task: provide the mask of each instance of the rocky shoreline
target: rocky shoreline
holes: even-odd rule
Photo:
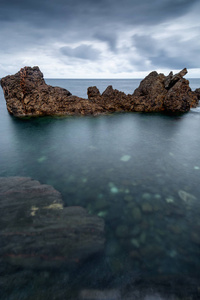
[[[51,186],[42,184],[37,181],[27,177],[0,177],[0,206],[1,210],[0,229],[1,248],[0,249],[0,265],[6,262],[12,265],[24,267],[40,269],[64,266],[69,267],[79,265],[90,256],[103,251],[105,239],[104,236],[104,220],[98,217],[89,215],[84,208],[78,206],[68,207],[64,207],[61,194]]]
[[[183,78],[187,72],[186,68],[174,75],[171,71],[167,77],[163,74],[159,74],[155,71],[151,72],[146,78],[142,80],[138,88],[131,94],[126,95],[124,92],[119,91],[111,86],[108,86],[105,91],[101,94],[97,87],[89,87],[87,91],[88,99],[81,98],[73,95],[67,90],[59,87],[54,87],[46,84],[42,73],[38,67],[24,67],[19,72],[14,75],[7,76],[1,79],[1,85],[3,89],[8,111],[12,115],[17,117],[36,116],[80,115],[96,115],[117,112],[150,112],[179,113],[188,112],[191,107],[196,107],[200,98],[200,94],[199,89],[193,92],[189,86],[189,81]]]

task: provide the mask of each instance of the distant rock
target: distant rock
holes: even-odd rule
[[[80,207],[63,207],[63,203],[59,192],[49,185],[40,184],[38,181],[23,177],[10,177],[6,178],[0,177],[0,209],[1,213],[0,224],[0,238],[1,242],[0,253],[0,261],[7,262],[14,265],[33,268],[58,267],[62,265],[71,266],[77,265],[90,256],[103,250],[104,246],[104,222],[101,218],[87,214],[86,210]]]
[[[68,90],[58,87],[52,87],[44,82],[43,75],[38,67],[25,67],[14,75],[8,76],[1,79],[1,85],[3,89],[9,113],[19,117],[31,116],[60,115],[96,115],[104,113],[117,112],[132,112],[136,111],[141,112],[156,112],[181,113],[189,111],[191,107],[197,106],[200,93],[196,90],[195,92],[191,91],[188,80],[182,78],[187,72],[187,68],[174,75],[171,71],[167,77],[163,74],[159,74],[155,71],[150,73],[145,79],[141,81],[140,86],[136,89],[132,95],[128,95],[115,89],[111,86],[108,86],[105,91],[101,94],[96,86],[89,87],[87,91],[88,95],[88,99],[84,99],[76,96],[72,96]]]

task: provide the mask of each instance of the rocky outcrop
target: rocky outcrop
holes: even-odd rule
[[[196,107],[198,103],[198,99],[196,93],[192,92],[189,86],[189,81],[182,77],[188,72],[184,69],[174,76],[172,72],[167,76],[165,76],[156,72],[152,72],[141,82],[139,87],[134,91],[133,96],[135,99],[135,110],[138,111],[152,112],[153,111],[157,112],[162,111],[172,113],[185,112],[189,111],[191,107]]]
[[[90,256],[103,250],[104,246],[104,221],[99,217],[88,215],[84,208],[78,207],[63,207],[63,204],[60,193],[50,186],[41,184],[37,181],[30,178],[20,177],[10,177],[6,178],[0,177],[0,209],[1,213],[0,224],[0,238],[1,242],[0,253],[0,263],[6,261],[11,264],[27,267],[35,268],[56,267],[61,265],[72,266],[77,265]]]
[[[46,84],[43,78],[43,74],[38,67],[25,67],[15,74],[1,79],[1,85],[3,89],[8,111],[9,113],[18,117],[31,116],[60,115],[92,114],[94,114],[97,105],[93,105],[90,101],[74,96],[67,90],[59,87],[53,87]]]
[[[191,107],[197,106],[198,102],[198,92],[191,91],[188,80],[182,78],[187,72],[186,68],[174,76],[172,72],[167,76],[163,74],[159,74],[155,71],[150,73],[140,84],[140,85],[131,96],[112,88],[110,85],[101,95],[97,87],[88,87],[88,100],[71,95],[69,91],[62,88],[49,86],[45,82],[42,74],[38,67],[25,67],[14,75],[5,77],[1,79],[1,85],[3,89],[9,113],[19,117],[28,116],[61,115],[95,115],[105,113],[120,111],[158,112],[176,113],[189,111]]]

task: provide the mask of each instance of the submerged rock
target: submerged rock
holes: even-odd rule
[[[178,193],[179,197],[186,203],[189,204],[193,204],[197,199],[195,196],[191,194],[186,192],[183,190],[179,190]]]
[[[121,161],[126,162],[130,160],[131,158],[131,156],[129,155],[123,155],[120,159]]]
[[[198,89],[194,93],[189,86],[189,81],[182,77],[187,73],[186,68],[174,76],[172,72],[167,76],[163,74],[159,74],[155,71],[150,73],[145,79],[141,81],[140,85],[131,96],[115,89],[109,85],[101,95],[97,87],[93,86],[88,88],[88,99],[84,99],[76,96],[72,96],[68,90],[58,87],[53,87],[45,83],[42,73],[38,67],[23,67],[16,75],[7,76],[1,79],[1,85],[3,89],[9,113],[19,117],[30,116],[59,115],[94,115],[120,111],[156,112],[181,113],[189,111],[191,107],[196,107],[198,103],[199,95]]]
[[[90,215],[81,207],[63,207],[63,202],[60,193],[50,186],[41,184],[37,181],[30,178],[20,177],[10,177],[6,178],[0,177],[0,208],[1,212],[0,225],[0,237],[1,241],[0,256],[0,261],[6,261],[11,264],[33,268],[56,267],[61,265],[72,266],[82,261],[90,256],[103,250],[104,246],[104,221],[100,218]]]

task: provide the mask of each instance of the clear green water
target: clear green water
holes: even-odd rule
[[[1,95],[0,128],[1,141],[0,152],[0,176],[28,176],[53,186],[62,194],[65,205],[79,205],[85,207],[90,213],[103,217],[106,225],[106,242],[105,253],[100,257],[91,259],[79,270],[74,271],[66,285],[69,289],[78,286],[83,287],[104,288],[117,287],[122,288],[133,283],[137,279],[150,279],[167,278],[175,282],[180,279],[188,281],[188,286],[191,281],[199,282],[200,274],[200,174],[200,112],[199,107],[182,116],[169,116],[158,114],[127,113],[96,117],[38,118],[26,120],[19,120],[8,115]],[[61,280],[57,273],[46,276],[44,285],[48,286],[47,281],[59,284],[64,279],[65,269]],[[24,290],[25,296],[30,292]]]

